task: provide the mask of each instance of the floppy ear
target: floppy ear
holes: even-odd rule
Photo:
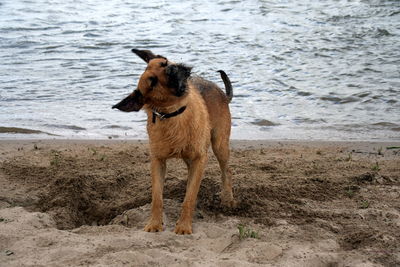
[[[122,111],[127,112],[138,111],[143,107],[144,103],[144,99],[142,94],[139,90],[135,90],[134,92],[124,99],[117,104],[112,107],[113,109],[116,108]]]
[[[183,64],[172,64],[167,66],[165,72],[168,78],[168,86],[175,89],[175,92],[176,96],[182,96],[186,90],[187,88],[187,80],[190,76],[192,67],[187,66]]]
[[[158,57],[160,57],[155,55],[149,50],[144,50],[132,49],[131,51],[141,58],[142,59],[147,63],[152,59]]]

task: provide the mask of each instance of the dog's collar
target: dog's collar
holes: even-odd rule
[[[176,111],[171,113],[169,113],[157,112],[156,110],[152,109],[152,114],[153,114],[152,118],[152,122],[155,123],[156,121],[156,117],[157,117],[161,120],[162,120],[176,116],[184,112],[186,108],[186,106],[184,106],[182,107]]]

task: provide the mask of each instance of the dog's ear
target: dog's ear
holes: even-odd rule
[[[143,107],[144,103],[144,99],[142,94],[139,90],[135,90],[134,92],[124,99],[117,104],[112,107],[113,109],[116,108],[122,111],[127,112],[138,111]]]
[[[187,88],[187,80],[190,76],[192,67],[187,66],[183,64],[172,64],[167,66],[165,72],[168,78],[168,86],[175,89],[175,92],[176,96],[182,96],[185,92]]]
[[[147,63],[152,59],[159,57],[161,57],[161,56],[153,54],[150,50],[144,50],[132,49],[131,51],[141,58],[142,59]]]

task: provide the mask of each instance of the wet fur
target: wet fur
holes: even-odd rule
[[[151,217],[144,230],[150,232],[162,231],[163,220],[162,216],[163,202],[162,197],[163,187],[166,170],[166,160],[170,158],[182,158],[188,167],[187,187],[181,214],[174,231],[178,234],[192,234],[192,218],[200,185],[207,159],[207,153],[210,143],[221,167],[222,188],[221,193],[222,204],[232,207],[236,205],[232,192],[231,174],[228,167],[229,153],[229,141],[231,126],[231,117],[228,105],[232,96],[232,88],[228,77],[221,70],[221,76],[227,89],[227,95],[215,84],[200,77],[191,75],[191,68],[183,64],[177,64],[170,62],[164,57],[155,55],[149,50],[140,50],[132,49],[134,53],[148,63],[146,70],[141,76],[136,90],[130,95],[113,107],[125,111],[137,111],[143,108],[147,114],[147,128],[150,144],[152,188],[152,204]],[[185,111],[177,116],[162,120],[158,118],[153,123],[153,111],[171,113],[186,105]]]

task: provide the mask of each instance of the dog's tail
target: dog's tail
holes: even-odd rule
[[[220,74],[225,86],[226,94],[228,98],[229,102],[231,102],[233,95],[232,85],[230,80],[226,73],[222,70],[218,70],[218,71]]]

